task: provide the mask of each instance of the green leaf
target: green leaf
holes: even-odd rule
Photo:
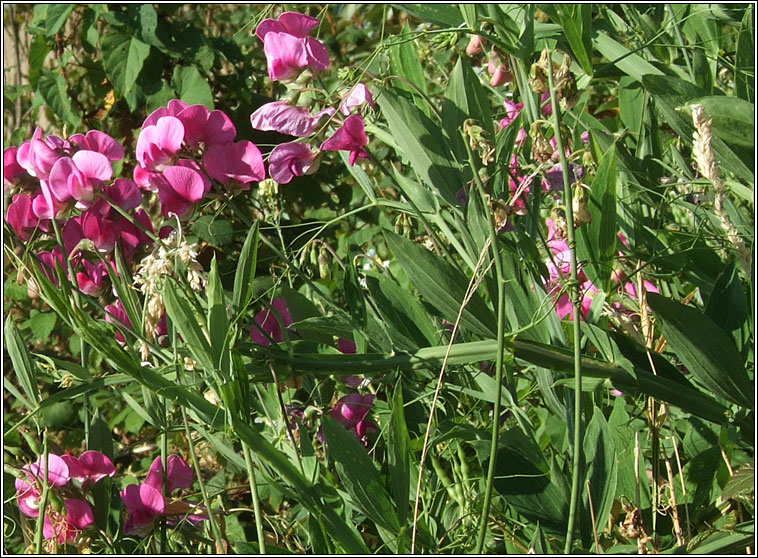
[[[213,94],[210,86],[195,67],[186,67],[178,66],[174,68],[171,83],[172,87],[178,92],[181,100],[190,105],[198,104],[203,105],[210,110],[215,109],[213,98]]]
[[[749,306],[737,270],[735,263],[731,261],[718,277],[707,303],[705,310],[706,315],[716,323],[726,332],[733,332],[740,329],[750,319]]]
[[[343,279],[343,289],[352,320],[357,324],[360,329],[365,329],[367,322],[367,311],[364,293],[360,286],[352,255],[348,254],[345,271]]]
[[[755,475],[754,462],[750,461],[742,465],[736,469],[731,477],[724,487],[721,496],[721,500],[736,499],[747,503],[753,507],[755,492]]]
[[[754,408],[753,385],[747,374],[745,367],[732,341],[726,333],[704,313],[654,293],[649,293],[647,300],[656,317],[670,348],[694,376],[707,388],[719,396],[750,409]]]
[[[605,153],[599,163],[596,175],[592,183],[592,188],[589,194],[588,207],[592,218],[590,222],[582,225],[579,229],[579,242],[577,246],[578,257],[587,262],[588,277],[605,292],[609,292],[612,287],[611,272],[616,249],[616,181],[615,146]]]
[[[224,219],[218,218],[213,215],[203,215],[194,222],[191,227],[192,232],[196,234],[203,240],[211,244],[218,246],[222,246],[230,243],[234,237],[233,229],[231,223]]]
[[[5,347],[13,365],[12,369],[18,379],[20,386],[30,401],[38,404],[40,400],[40,395],[36,380],[36,374],[28,351],[19,333],[16,325],[9,314],[6,319],[4,329]]]
[[[56,325],[57,317],[55,313],[47,312],[32,311],[32,312],[28,321],[29,326],[36,339],[41,340],[47,340]]]
[[[227,314],[223,288],[219,274],[216,256],[214,255],[208,277],[207,291],[208,295],[208,309],[207,322],[211,349],[217,368],[227,370],[229,358],[228,342],[227,338],[229,327],[229,322]]]
[[[467,59],[461,56],[455,66],[446,90],[442,108],[442,127],[446,132],[451,144],[456,150],[456,154],[460,160],[465,160],[466,152],[460,130],[465,120],[472,118],[483,129],[487,139],[494,144],[495,136],[489,98]]]
[[[592,4],[559,4],[555,6],[559,15],[560,23],[566,35],[568,42],[577,61],[582,68],[589,76],[593,76],[593,71],[591,59],[592,51],[591,30]]]
[[[36,88],[38,84],[40,73],[44,65],[44,62],[51,49],[50,45],[43,35],[39,34],[34,36],[29,47],[28,65],[29,63],[28,76],[30,86]]]
[[[754,118],[755,108],[754,104],[738,98],[722,96],[710,96],[696,99],[689,102],[689,106],[697,104],[702,105],[706,116],[712,120],[712,130],[714,134],[728,144],[745,147],[752,150],[754,146],[754,137],[755,133]]]
[[[232,304],[233,309],[237,314],[243,311],[248,305],[252,299],[253,293],[253,281],[255,277],[257,262],[257,252],[259,241],[259,225],[257,220],[250,229],[243,245],[238,262],[234,282]]]
[[[616,447],[607,423],[600,408],[594,406],[594,412],[585,432],[583,445],[584,457],[586,463],[585,480],[582,492],[582,501],[585,509],[580,516],[582,535],[585,547],[589,547],[592,531],[590,507],[587,498],[587,483],[589,483],[589,488],[597,531],[603,530],[608,521],[615,495],[617,478]]]
[[[163,297],[167,313],[174,326],[181,336],[193,357],[206,371],[213,372],[216,368],[214,364],[213,351],[200,326],[195,312],[183,292],[176,287],[172,282],[166,282],[163,292]]]
[[[77,114],[73,112],[67,84],[63,76],[46,68],[41,68],[37,91],[52,111],[62,122],[66,123],[72,128],[76,128],[81,125],[81,119]]]
[[[662,75],[661,71],[641,57],[620,44],[605,33],[598,30],[593,30],[591,34],[593,46],[614,65],[620,70],[637,80],[642,81],[643,76],[649,74]]]
[[[400,526],[404,526],[407,520],[410,489],[410,459],[411,455],[409,449],[410,441],[405,418],[402,389],[402,381],[398,380],[395,386],[393,395],[390,422],[388,433],[388,446],[390,450],[388,457],[388,467],[393,496]],[[403,554],[402,549],[398,548],[398,553]]]
[[[425,96],[427,92],[426,82],[418,53],[415,39],[411,39],[411,32],[406,22],[399,34],[395,36],[398,43],[389,48],[390,68],[391,73],[404,78],[417,87]],[[415,103],[427,116],[431,116],[431,109],[425,100],[414,88],[400,80],[396,80],[395,85],[398,89],[409,92],[414,98]]]
[[[455,323],[466,293],[469,281],[463,274],[441,258],[419,245],[389,231],[383,231],[389,248],[407,276],[428,303],[438,309],[448,322]],[[494,314],[475,291],[461,314],[461,326],[486,337],[491,337],[497,329]]]
[[[106,33],[102,41],[103,65],[106,75],[116,90],[126,97],[131,93],[150,51],[151,46],[132,36],[112,29]]]
[[[60,31],[61,28],[65,23],[75,5],[63,3],[64,4],[48,4],[45,23],[45,37],[51,37]]]
[[[399,533],[400,527],[398,517],[390,498],[382,483],[374,464],[364,448],[353,434],[328,415],[323,415],[322,426],[329,454],[334,461],[342,483],[356,506],[378,525],[394,534]]]
[[[458,27],[464,22],[459,10],[448,4],[399,4],[398,6],[417,18],[442,27]]]
[[[737,39],[735,62],[735,90],[736,94],[739,98],[747,101],[753,103],[755,95],[755,51],[753,21],[753,6],[748,6],[744,14]]]
[[[396,141],[404,157],[408,159],[413,169],[428,186],[452,205],[458,205],[455,195],[462,186],[459,168],[452,160],[449,146],[439,132],[439,126],[428,118],[407,100],[385,89],[377,99],[382,112]]]

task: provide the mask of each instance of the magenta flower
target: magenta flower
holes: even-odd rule
[[[134,209],[140,206],[142,198],[142,193],[134,181],[127,179],[120,178],[115,180],[111,186],[107,186],[102,189],[103,195],[115,205],[124,210]],[[110,205],[103,200],[103,206],[110,211]]]
[[[58,276],[56,270],[56,265],[60,266],[63,271],[65,272],[66,267],[62,252],[60,247],[56,246],[52,251],[48,251],[38,252],[36,256],[38,260],[38,267],[50,280],[54,285],[58,286]]]
[[[140,166],[150,171],[161,171],[172,164],[182,146],[185,132],[183,122],[174,116],[165,116],[158,119],[155,125],[150,125],[143,128],[137,141],[136,150],[136,157]]]
[[[173,213],[180,218],[187,216],[192,210],[195,204],[200,201],[208,190],[207,180],[197,171],[186,166],[178,166],[166,167],[161,174],[154,175],[153,179],[157,186],[159,199],[163,216],[167,218]]]
[[[83,484],[89,483],[94,484],[106,477],[113,477],[115,474],[115,467],[110,459],[104,454],[98,451],[90,450],[82,453],[78,458],[67,455],[61,457],[66,463],[69,469],[69,474],[71,478],[75,478]]]
[[[17,501],[20,511],[28,517],[38,517],[41,493],[41,476],[40,472],[45,470],[45,458],[42,454],[35,463],[24,466],[23,470],[27,476],[27,480],[16,478],[15,483]],[[47,479],[50,487],[58,487],[66,485],[70,478],[68,466],[61,457],[50,453],[48,459]]]
[[[549,116],[553,114],[552,105],[550,100],[550,96],[549,92],[546,92],[541,95],[540,99],[541,107],[541,111],[544,116]]]
[[[124,526],[124,534],[135,534],[143,537],[150,532],[156,519],[163,515],[165,504],[161,491],[145,483],[136,485],[134,484],[126,486],[120,494],[124,507],[128,514]]]
[[[25,173],[25,169],[18,163],[17,158],[18,147],[13,146],[5,149],[3,154],[4,154],[3,172],[4,186],[6,190],[11,186],[17,182],[16,177]]]
[[[186,103],[177,99],[169,100],[167,107],[161,107],[153,111],[143,122],[142,129],[146,128],[148,126],[155,125],[159,119],[165,116],[172,116],[177,117],[182,111],[188,107]]]
[[[165,475],[166,487],[166,494],[170,494],[175,490],[181,488],[189,488],[192,484],[194,479],[194,475],[188,464],[178,455],[169,455],[166,460],[167,462],[167,474]],[[144,483],[160,491],[162,490],[164,478],[162,461],[160,457],[156,457],[150,467]]]
[[[47,540],[55,538],[59,544],[62,544],[73,541],[81,534],[83,530],[94,522],[94,514],[89,504],[83,500],[71,499],[64,499],[65,515],[52,511],[46,513],[43,525],[43,535]]]
[[[280,184],[287,184],[296,176],[301,176],[315,172],[318,166],[316,162],[316,156],[306,143],[292,142],[277,145],[271,152],[268,159],[269,165],[269,173],[272,179]]]
[[[145,246],[149,249],[153,243],[152,239],[142,230],[128,220],[123,218],[119,221],[120,235],[120,246],[123,251],[124,257],[128,260],[139,246]],[[154,232],[152,222],[147,214],[143,209],[139,209],[134,216],[134,220],[150,233]]]
[[[189,146],[194,147],[201,141],[207,146],[217,144],[223,144],[233,141],[236,136],[236,129],[228,116],[220,110],[209,111],[204,105],[193,105],[185,108],[176,115],[184,127],[184,140]]]
[[[89,130],[86,135],[80,134],[75,134],[70,137],[69,141],[77,146],[82,150],[94,151],[103,154],[109,161],[117,161],[122,159],[124,155],[124,151],[122,146],[107,134],[96,130]]]
[[[110,180],[112,176],[111,164],[105,155],[94,151],[83,150],[76,153],[71,157],[63,157],[57,160],[50,173],[48,184],[49,188],[55,199],[61,202],[65,202],[72,198],[78,202],[76,207],[83,208],[89,207],[97,191],[101,189],[104,182]]]
[[[355,114],[346,118],[343,124],[332,136],[322,143],[320,150],[325,151],[335,151],[346,150],[350,151],[349,160],[349,165],[352,166],[358,157],[368,159],[369,157],[363,148],[368,144],[368,140],[364,130],[364,121],[362,116]]]
[[[82,232],[84,237],[91,240],[97,250],[104,253],[108,252],[112,250],[119,236],[119,230],[114,221],[103,216],[100,212],[96,211],[88,210],[81,215],[80,222]]]
[[[17,163],[26,170],[28,174],[39,179],[44,180],[48,178],[52,168],[57,161],[62,155],[56,151],[55,147],[50,145],[50,138],[47,138],[48,141],[42,139],[42,130],[37,127],[31,140],[27,142],[23,142],[18,148],[16,155]]]
[[[367,87],[363,84],[358,84],[349,90],[347,95],[344,96],[340,104],[339,110],[343,115],[347,116],[355,109],[367,104],[373,109],[375,109],[375,105],[371,94]]]
[[[279,343],[283,341],[283,335],[281,327],[288,329],[293,322],[292,318],[287,308],[286,301],[282,298],[274,298],[271,303],[271,307],[257,313],[254,318],[254,324],[251,328],[251,339],[253,343],[260,345],[266,346],[270,345],[270,338],[275,343]],[[276,315],[272,313],[272,308]]]
[[[5,218],[9,225],[16,233],[22,241],[26,242],[39,223],[39,218],[34,214],[32,198],[25,194],[16,194],[13,198],[11,203],[8,207]]]
[[[514,103],[507,99],[504,102],[506,110],[506,117],[500,120],[500,128],[502,129],[509,125],[513,120],[515,120],[520,113],[523,108],[523,103]]]
[[[374,400],[374,395],[370,394],[363,396],[357,393],[351,393],[339,399],[330,412],[330,416],[350,431],[365,445],[368,443],[366,437],[367,434],[377,430],[375,425],[370,421],[366,419]]]
[[[237,184],[248,190],[250,182],[257,182],[265,179],[265,168],[260,150],[251,141],[241,140],[243,141],[209,145],[202,158],[202,164],[209,176],[227,186]]]
[[[92,263],[83,259],[81,263],[85,270],[76,273],[76,279],[79,290],[85,294],[93,296],[99,296],[103,291],[109,276],[105,262]]]
[[[333,108],[327,108],[313,115],[306,108],[290,105],[284,101],[276,101],[260,106],[251,116],[251,124],[254,129],[265,131],[274,131],[284,134],[297,137],[304,137],[314,132],[325,115],[331,116],[335,112]]]
[[[115,305],[109,305],[105,306],[105,321],[116,325],[115,339],[120,345],[124,345],[126,341],[119,328],[131,329],[132,325],[126,312],[120,300],[117,300]]]
[[[329,65],[329,56],[324,46],[317,40],[306,35],[319,24],[317,19],[302,14],[291,12],[284,12],[277,20],[266,19],[261,22],[256,29],[256,35],[264,42],[264,52],[267,58],[269,77],[272,81],[292,79],[303,69],[309,67],[316,71],[321,71],[327,69]]]

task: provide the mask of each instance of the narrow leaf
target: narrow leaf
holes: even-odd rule
[[[251,300],[253,295],[253,281],[255,277],[257,262],[257,252],[259,241],[259,226],[257,220],[250,229],[243,245],[238,262],[234,283],[233,292],[233,308],[236,313],[240,313],[247,307]]]

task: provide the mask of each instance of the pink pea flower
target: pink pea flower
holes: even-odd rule
[[[153,111],[143,122],[142,129],[146,128],[148,126],[155,125],[160,118],[166,116],[172,116],[177,117],[184,109],[188,108],[189,105],[182,101],[177,99],[173,99],[168,102],[167,107],[161,107]]]
[[[337,342],[337,349],[344,354],[356,354],[356,347],[355,343],[346,339],[339,338]],[[348,388],[355,389],[359,387],[363,381],[363,379],[359,377],[350,375],[340,376],[340,379]]]
[[[74,134],[68,140],[83,150],[88,150],[98,152],[104,155],[109,161],[117,161],[122,159],[124,155],[123,147],[114,139],[107,134],[97,130],[89,130],[86,135],[80,134]]]
[[[175,490],[181,488],[189,488],[192,484],[194,479],[194,475],[188,464],[178,455],[169,455],[166,460],[167,462],[167,474],[165,475],[166,487],[166,494],[170,494]],[[159,491],[162,490],[164,478],[162,460],[158,456],[153,462],[149,468],[145,483]]]
[[[330,416],[345,427],[349,431],[353,432],[365,445],[367,443],[366,438],[366,434],[372,431],[376,431],[376,426],[370,421],[366,419],[374,400],[374,395],[370,394],[363,396],[357,393],[351,393],[339,399],[330,412]]]
[[[141,536],[145,536],[152,530],[155,520],[163,515],[165,507],[164,499],[161,491],[146,483],[136,485],[134,484],[126,486],[120,494],[124,507],[128,514],[124,526],[124,534],[130,535],[135,534]]]
[[[515,120],[520,113],[523,108],[523,103],[514,103],[507,99],[504,102],[506,110],[506,117],[500,120],[500,128],[502,129],[509,125],[513,120]]]
[[[62,544],[74,541],[82,532],[85,529],[94,522],[94,514],[89,504],[83,500],[73,499],[64,499],[65,515],[52,511],[46,513],[43,524],[43,535],[47,540],[55,538],[58,544]]]
[[[217,110],[209,111],[204,105],[191,105],[180,111],[177,116],[184,126],[184,141],[190,146],[194,147],[201,141],[207,146],[217,144],[225,144],[233,141],[236,136],[236,130],[230,119],[223,111]]]
[[[27,480],[16,478],[15,484],[17,503],[21,512],[28,517],[38,517],[41,493],[41,476],[40,472],[45,470],[45,458],[43,454],[36,462],[23,467]],[[58,487],[66,485],[70,479],[68,466],[62,458],[54,454],[48,454],[47,480],[51,487]]]
[[[100,262],[92,263],[86,260],[82,260],[81,263],[85,271],[76,272],[76,279],[79,290],[85,294],[93,296],[99,296],[103,291],[107,283],[109,277],[105,262]]]
[[[371,94],[367,87],[363,84],[358,84],[349,90],[347,95],[344,96],[340,104],[339,110],[343,115],[348,116],[352,110],[360,107],[365,104],[367,104],[373,109],[375,109],[375,105]]]
[[[92,241],[96,249],[100,252],[106,253],[112,250],[119,236],[119,230],[114,221],[103,216],[100,212],[89,210],[82,213],[80,224],[84,237]]]
[[[540,99],[541,107],[541,111],[544,116],[549,116],[553,114],[552,105],[550,100],[550,96],[549,92],[546,92],[541,95]]]
[[[66,266],[60,247],[56,246],[52,251],[45,251],[37,253],[38,265],[39,269],[47,276],[54,285],[58,286],[58,278],[56,270],[56,265],[60,266],[65,272]]]
[[[308,109],[291,105],[282,100],[261,105],[251,116],[251,124],[254,129],[265,131],[274,131],[284,134],[297,137],[303,137],[313,133],[320,124],[323,116],[331,116],[335,112],[333,108],[327,108],[312,116]]]
[[[562,192],[564,187],[562,169],[561,164],[557,164],[543,172],[545,177],[542,181],[543,190],[549,190]],[[572,173],[574,182],[580,179],[583,175],[583,169],[581,166],[574,163],[569,163],[570,177]]]
[[[112,167],[106,156],[97,152],[86,150],[76,152],[72,157],[63,157],[57,160],[50,173],[48,184],[55,199],[61,202],[65,202],[72,198],[78,202],[76,206],[83,209],[90,206],[96,192],[102,188],[104,182],[110,180],[112,176]]]
[[[197,202],[201,200],[207,191],[206,180],[199,172],[186,166],[176,166],[166,167],[161,174],[153,176],[157,187],[159,199],[163,216],[168,218],[172,213],[181,218],[189,215]]]
[[[39,218],[34,214],[32,198],[24,193],[14,195],[11,203],[8,207],[5,218],[9,225],[16,233],[22,241],[26,242],[39,223]]]
[[[129,260],[134,252],[141,246],[145,246],[149,250],[153,243],[151,238],[141,229],[127,219],[123,218],[119,220],[120,238],[120,245],[125,258]],[[135,221],[152,234],[154,231],[151,220],[147,214],[143,209],[139,209],[133,216]]]
[[[120,300],[117,300],[115,305],[109,305],[105,306],[105,321],[109,323],[113,323],[117,326],[115,334],[115,339],[120,345],[124,345],[126,341],[119,328],[131,329],[132,325],[126,312]]]
[[[264,42],[264,52],[267,57],[269,77],[272,81],[292,79],[303,69],[309,67],[316,71],[321,71],[327,69],[329,65],[329,56],[324,46],[317,40],[306,35],[319,24],[317,19],[302,14],[291,12],[285,12],[276,20],[266,19],[261,22],[256,29],[256,35]]]
[[[120,178],[115,180],[111,186],[107,186],[102,189],[103,195],[109,199],[113,204],[126,211],[140,207],[142,197],[142,193],[134,181],[127,179]],[[102,199],[104,208],[110,209],[110,205]]]
[[[467,55],[471,56],[475,56],[482,53],[483,51],[481,39],[478,35],[473,35],[470,39],[468,44],[466,50]]]
[[[6,190],[17,182],[16,176],[17,177],[26,173],[25,169],[18,163],[17,158],[18,147],[12,146],[4,150],[3,174],[4,186]]]
[[[268,159],[269,165],[269,173],[272,179],[279,184],[287,184],[296,176],[301,176],[315,172],[318,166],[315,155],[306,143],[292,142],[277,145],[271,152]]]
[[[133,182],[141,189],[157,193],[157,188],[152,180],[155,175],[160,173],[151,172],[139,166],[135,166],[133,173]]]
[[[243,141],[218,144],[213,144],[207,147],[202,159],[202,164],[209,176],[227,186],[238,184],[244,189],[249,189],[251,182],[262,181],[265,177],[265,168],[260,150],[251,141],[241,140]]]
[[[368,159],[369,157],[363,148],[369,143],[365,133],[363,116],[355,114],[346,118],[343,124],[332,136],[322,143],[320,150],[325,151],[335,151],[346,150],[350,151],[349,160],[349,165],[352,166],[358,157]]]
[[[498,87],[513,80],[513,75],[508,68],[508,67],[501,62],[499,56],[491,54],[488,63],[487,70],[491,77],[490,80],[490,85],[493,87]]]
[[[137,141],[136,150],[136,157],[139,165],[149,171],[161,171],[172,164],[181,148],[185,132],[184,126],[181,120],[173,116],[165,116],[158,119],[155,125],[150,125],[143,128]]]
[[[47,180],[54,165],[62,155],[56,151],[55,147],[50,145],[49,142],[42,139],[42,132],[41,128],[37,127],[31,140],[23,143],[19,146],[16,155],[17,162],[21,166],[32,176],[42,180]]]
[[[269,338],[275,343],[279,343],[283,341],[283,335],[281,327],[288,329],[293,322],[292,318],[287,308],[286,301],[282,298],[274,298],[271,303],[271,307],[257,313],[254,318],[255,323],[251,328],[251,339],[253,343],[260,345],[267,346],[271,344]],[[272,309],[279,316],[275,316]]]

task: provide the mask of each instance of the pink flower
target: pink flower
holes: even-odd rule
[[[124,534],[133,534],[145,536],[152,530],[154,521],[164,514],[165,504],[161,491],[146,483],[127,485],[120,494],[123,503],[128,516],[124,524]]]
[[[501,62],[499,56],[493,55],[491,54],[487,65],[488,72],[491,76],[490,83],[491,87],[497,87],[513,80],[513,74],[509,71],[508,67]]]
[[[305,108],[290,105],[284,101],[276,101],[260,106],[251,116],[251,124],[254,129],[265,131],[274,131],[291,136],[304,137],[314,132],[319,125],[323,116],[331,116],[335,112],[333,108],[327,108],[313,115]]]
[[[253,343],[260,345],[266,346],[270,345],[269,337],[275,343],[279,343],[283,341],[282,325],[286,330],[293,322],[292,318],[287,308],[286,301],[282,298],[274,298],[271,303],[271,307],[257,313],[254,318],[255,323],[251,328],[251,339]],[[272,313],[272,308],[276,315]]]
[[[166,116],[178,116],[182,111],[188,107],[188,105],[182,101],[177,99],[169,100],[167,107],[161,107],[155,110],[147,117],[143,123],[142,128],[143,129],[148,126],[155,125],[160,118]]]
[[[20,145],[16,154],[16,158],[19,165],[23,167],[30,175],[42,180],[47,180],[54,165],[62,155],[56,151],[55,147],[49,144],[54,142],[46,141],[42,139],[42,130],[37,127],[31,140]]]
[[[550,100],[550,96],[549,92],[546,92],[541,95],[540,99],[541,107],[542,114],[545,116],[549,116],[553,114],[552,105]]]
[[[17,155],[18,147],[12,146],[4,150],[3,176],[4,180],[4,186],[7,188],[16,182],[16,177],[25,173],[25,169],[17,162]]]
[[[473,35],[470,39],[468,44],[466,50],[467,55],[471,56],[475,56],[482,53],[483,51],[480,37],[477,35]]]
[[[506,117],[500,121],[500,128],[502,129],[509,125],[513,120],[515,120],[520,113],[523,108],[523,103],[514,103],[507,99],[504,102],[506,110]]]
[[[169,455],[166,460],[167,462],[167,473],[165,477],[166,483],[166,494],[170,494],[175,490],[181,488],[189,488],[192,484],[194,479],[194,475],[188,464],[178,455]],[[145,483],[159,491],[162,490],[164,479],[162,461],[160,457],[157,457],[150,466]]]
[[[348,430],[354,433],[361,441],[366,442],[365,435],[369,432],[377,430],[375,426],[371,421],[366,419],[374,400],[374,395],[370,394],[363,396],[357,393],[351,393],[339,399],[330,412],[330,416],[345,427]]]
[[[201,140],[206,146],[217,144],[225,144],[234,140],[236,136],[236,129],[227,115],[219,110],[209,111],[204,105],[192,105],[181,110],[177,116],[184,126],[184,141],[190,146],[195,147]]]
[[[79,208],[88,208],[95,196],[96,191],[101,189],[104,182],[110,180],[112,176],[112,170],[111,165],[106,156],[98,152],[83,150],[76,153],[71,157],[63,157],[57,160],[50,173],[48,184],[51,192],[56,200],[64,202],[72,198],[76,200]]]
[[[155,125],[150,125],[143,128],[137,141],[136,150],[136,157],[140,166],[150,171],[161,171],[173,163],[181,147],[185,132],[183,122],[174,116],[165,116],[158,119]]]
[[[119,221],[120,235],[120,243],[124,256],[127,260],[131,257],[135,250],[141,246],[151,247],[153,243],[152,239],[142,230],[125,218],[123,218]],[[153,234],[154,231],[151,220],[144,210],[140,209],[134,214],[134,220],[141,225],[146,230]]]
[[[65,274],[66,266],[60,246],[56,246],[52,251],[46,252],[45,251],[37,253],[36,257],[39,261],[38,266],[43,273],[49,278],[54,285],[58,286],[58,276],[56,270],[56,266],[60,266]]]
[[[356,347],[355,343],[346,339],[339,338],[337,342],[337,347],[340,352],[344,354],[356,354]]]
[[[85,294],[93,296],[99,296],[103,291],[109,276],[105,262],[90,263],[88,260],[82,260],[81,263],[85,271],[76,273],[76,279],[79,290]]]
[[[98,152],[104,155],[109,161],[117,161],[122,159],[124,155],[124,151],[122,146],[107,134],[96,130],[89,130],[86,135],[80,134],[74,134],[68,140],[83,150],[88,150]]]
[[[335,151],[346,150],[350,151],[349,160],[350,167],[353,165],[358,157],[369,159],[369,157],[363,148],[369,143],[364,130],[364,121],[362,116],[355,114],[346,118],[343,124],[332,136],[322,143],[320,150],[325,151]]]
[[[105,306],[105,321],[109,323],[113,323],[117,326],[115,336],[116,341],[121,345],[125,345],[125,339],[119,328],[131,329],[132,325],[126,312],[120,300],[117,300],[115,305],[109,305]]]
[[[241,140],[243,141],[209,145],[202,158],[202,164],[209,176],[228,187],[236,183],[245,189],[249,189],[249,183],[263,180],[265,176],[265,170],[261,153],[257,147],[251,141]]]
[[[26,242],[39,223],[39,218],[33,213],[33,207],[32,198],[25,194],[16,194],[9,205],[7,210],[5,219],[22,241]]]
[[[112,250],[119,236],[119,230],[114,221],[103,216],[100,212],[90,210],[84,212],[81,216],[80,221],[82,232],[85,238],[91,240],[97,250],[104,253]]]
[[[272,179],[280,184],[287,184],[296,176],[302,176],[316,171],[318,165],[314,163],[316,156],[307,144],[295,142],[276,145],[269,155],[269,173]]]
[[[107,186],[102,189],[102,193],[111,202],[115,205],[124,210],[135,209],[141,205],[142,195],[136,183],[128,179],[119,178],[115,180],[111,186]],[[110,209],[110,205],[104,202],[108,209]]]
[[[45,456],[41,455],[35,463],[24,466],[23,470],[27,477],[27,481],[19,478],[15,479],[15,485],[18,505],[21,512],[29,517],[37,517],[39,514],[41,478],[41,472],[47,470],[47,479],[50,487],[61,487],[68,483],[70,479],[68,466],[62,458],[49,452],[47,459],[47,469],[45,469]]]
[[[367,87],[363,84],[357,84],[343,98],[340,104],[339,110],[343,115],[347,116],[351,113],[352,109],[358,108],[367,103],[372,109],[375,109],[375,105],[371,94]]]
[[[264,52],[267,57],[269,77],[272,81],[292,79],[303,69],[309,67],[318,72],[327,69],[329,65],[329,56],[324,46],[317,40],[306,35],[319,24],[317,19],[293,12],[285,12],[276,20],[266,19],[261,22],[256,29],[256,35],[264,42]]]
[[[162,173],[154,176],[155,183],[157,186],[159,199],[163,216],[167,218],[173,213],[180,218],[187,216],[192,210],[196,202],[200,201],[208,190],[206,179],[197,171],[187,166],[178,165],[165,168]]]
[[[46,513],[43,525],[43,534],[46,540],[56,538],[58,544],[62,544],[73,541],[80,535],[83,530],[94,522],[94,514],[89,504],[83,500],[71,499],[64,499],[65,516],[57,512],[53,511]]]

